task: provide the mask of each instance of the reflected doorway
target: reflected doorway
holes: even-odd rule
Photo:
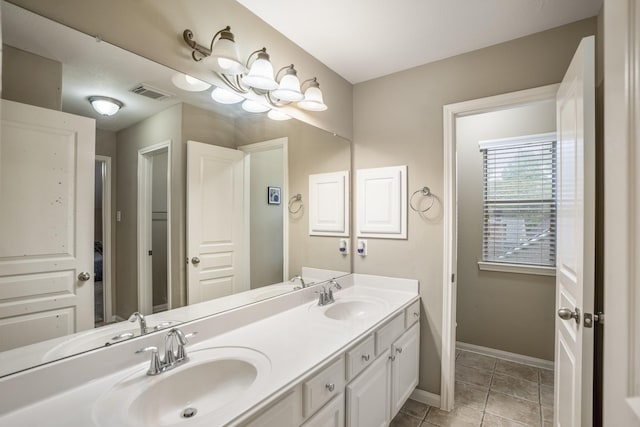
[[[171,308],[170,283],[170,265],[168,258],[170,243],[170,140],[156,145],[139,150],[138,155],[138,271],[138,310],[144,314],[150,314],[165,311]]]
[[[112,289],[113,283],[111,265],[111,250],[112,246],[111,231],[111,190],[112,182],[111,157],[96,155],[95,168],[94,214],[94,322],[96,327],[112,322]]]

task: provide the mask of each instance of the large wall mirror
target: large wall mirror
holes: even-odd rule
[[[350,142],[297,120],[271,120],[266,113],[248,113],[239,106],[216,103],[211,97],[213,86],[202,89],[186,75],[3,1],[2,6],[2,138],[0,148],[0,376],[141,335],[139,322],[128,322],[134,311],[145,315],[149,332],[287,292],[301,285],[300,275],[306,285],[350,272],[350,256],[340,253],[340,239],[347,236],[314,236],[309,234],[309,175],[350,171]],[[93,95],[118,99],[123,107],[113,116],[100,116],[88,102]]]

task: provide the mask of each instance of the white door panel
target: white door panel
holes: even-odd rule
[[[191,304],[231,294],[245,289],[241,265],[243,246],[243,160],[244,154],[240,151],[188,140],[187,147],[187,242],[189,263],[188,270],[188,303]]]
[[[554,426],[587,427],[592,425],[593,348],[593,329],[583,327],[584,313],[593,313],[594,304],[595,220],[595,127],[594,37],[588,37],[582,40],[568,69],[557,94],[557,112],[558,218],[556,280],[556,309],[565,308],[579,315],[577,322],[575,318],[562,319],[556,316],[556,357]]]
[[[2,104],[2,133],[0,145],[0,335],[7,337],[12,330],[21,333],[20,340],[23,345],[80,331],[94,327],[93,284],[93,210],[95,135],[95,120],[4,100]],[[11,348],[20,343],[2,341],[0,351]],[[77,276],[82,272],[90,272],[90,280],[80,281]],[[57,327],[44,327],[49,322]]]

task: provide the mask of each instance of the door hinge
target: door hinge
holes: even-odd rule
[[[151,256],[152,256],[152,250],[148,250],[148,255]]]
[[[455,274],[451,274],[451,283],[454,283],[455,281]]]
[[[604,323],[604,313],[600,312],[593,314],[589,313],[585,313],[584,316],[584,322],[583,320],[584,327],[588,328],[592,328],[594,323],[597,324],[603,325]]]

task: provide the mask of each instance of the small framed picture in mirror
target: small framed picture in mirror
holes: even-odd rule
[[[279,187],[268,186],[268,204],[275,205],[280,205],[281,201],[281,188]]]

